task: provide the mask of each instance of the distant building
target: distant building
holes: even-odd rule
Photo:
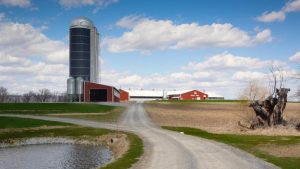
[[[207,94],[197,90],[187,90],[183,91],[171,91],[167,92],[168,99],[171,100],[205,100],[209,97],[208,96]]]
[[[171,91],[165,90],[131,90],[119,89],[125,92],[120,92],[121,94],[121,98],[125,97],[123,98],[125,99],[121,99],[121,101],[127,99],[131,101],[141,101],[160,100],[167,100],[165,99],[174,100],[201,100],[214,99],[218,99],[222,100],[225,98],[221,96],[213,93],[211,98],[209,93],[208,93],[197,90],[175,90]]]
[[[119,90],[120,92],[120,101],[129,101],[129,93],[126,91],[121,89]]]
[[[213,92],[206,92],[208,95],[208,100],[224,100],[225,99],[224,96],[222,96]]]
[[[127,91],[129,93],[129,97],[130,101],[143,101],[158,100],[162,100],[164,97],[164,91],[158,90],[157,91],[153,90],[124,90]]]

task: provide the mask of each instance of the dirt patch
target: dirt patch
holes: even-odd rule
[[[122,157],[122,156],[129,148],[129,142],[126,134],[119,133],[115,133],[113,134],[109,134],[102,136],[96,137],[96,141],[99,142],[104,142],[109,146],[111,151],[112,151],[114,159],[118,159],[118,158]]]
[[[295,144],[297,145],[267,145],[256,147],[261,151],[263,151],[268,153],[274,156],[281,157],[300,157],[300,144]]]
[[[277,135],[295,135],[299,136],[300,132],[289,126],[275,128],[255,130],[246,130],[240,127],[238,124],[239,121],[245,122],[250,120],[254,117],[254,113],[252,109],[248,107],[246,103],[187,103],[183,104],[169,103],[146,103],[145,108],[151,118],[157,123],[162,126],[181,126],[198,128],[214,133],[248,134]],[[285,112],[285,119],[289,121],[293,121],[293,123],[300,122],[300,103],[288,103]]]

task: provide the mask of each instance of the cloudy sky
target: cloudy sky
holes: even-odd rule
[[[229,0],[225,1],[211,0],[117,0],[0,0],[0,85],[8,88],[9,92],[21,94],[30,90],[38,90],[42,88],[48,88],[53,91],[62,92],[66,91],[66,81],[69,73],[68,64],[68,32],[71,21],[78,16],[85,16],[91,19],[97,27],[101,37],[101,83],[112,85],[123,88],[142,89],[196,89],[214,92],[229,98],[236,98],[247,83],[253,79],[265,84],[269,83],[269,68],[273,65],[278,66],[287,79],[285,85],[295,91],[298,82],[293,78],[299,69],[300,59],[300,0],[253,0],[249,1],[239,0]]]

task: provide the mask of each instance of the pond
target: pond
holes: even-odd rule
[[[112,157],[112,153],[108,148],[101,146],[97,145],[79,144],[64,144],[56,143],[54,144],[44,144],[26,145],[0,148],[0,169],[89,169],[98,168],[103,165],[104,165],[110,161]]]

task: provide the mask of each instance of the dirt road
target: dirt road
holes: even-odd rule
[[[86,126],[102,128],[118,129],[131,131],[139,135],[144,140],[145,152],[142,158],[133,168],[140,169],[216,169],[214,168],[223,169],[238,169],[242,168],[244,169],[277,168],[277,167],[253,156],[249,154],[223,144],[182,134],[161,129],[152,122],[145,111],[142,103],[132,103],[127,109],[118,125],[114,124],[108,124],[97,122],[93,122],[85,120],[81,120],[55,117],[29,116],[25,115],[13,115],[15,116],[65,122]]]

